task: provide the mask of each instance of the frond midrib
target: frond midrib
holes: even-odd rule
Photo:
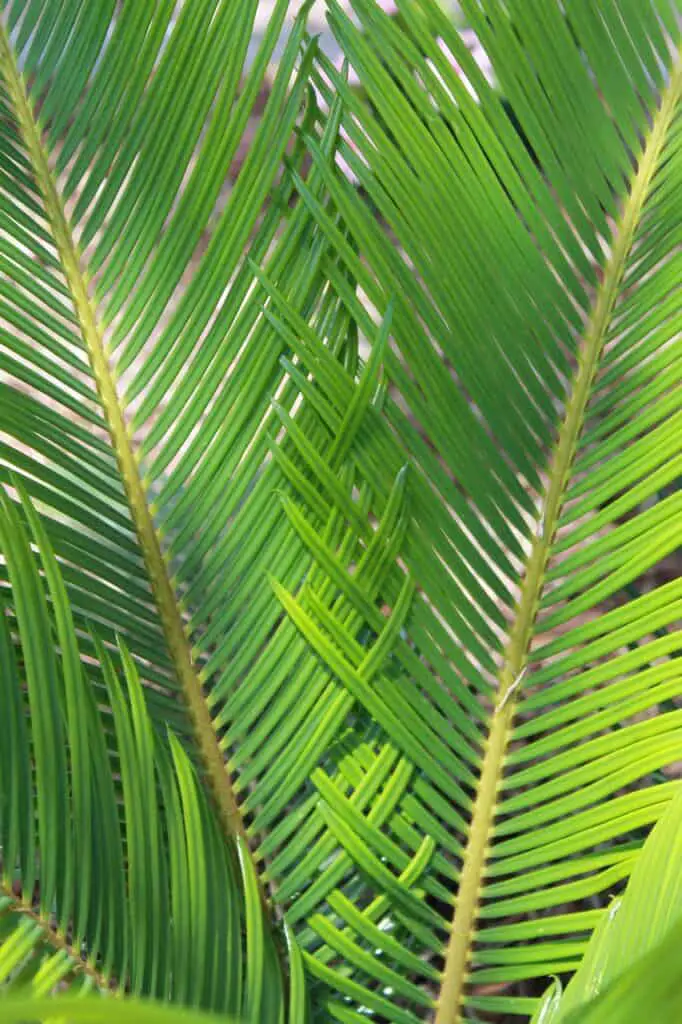
[[[110,980],[90,962],[83,959],[79,952],[69,941],[67,937],[54,927],[50,920],[33,907],[30,902],[18,896],[8,886],[1,884],[0,892],[10,899],[11,903],[5,912],[17,914],[34,922],[41,930],[42,941],[56,953],[63,953],[69,958],[71,971],[75,974],[86,975],[100,990],[104,991],[110,987]]]
[[[81,268],[81,260],[49,166],[39,127],[33,115],[23,79],[15,61],[5,26],[0,24],[0,64],[19,129],[31,161],[60,258],[66,282],[70,290],[104,410],[113,448],[117,458],[130,510],[142,551],[169,652],[186,701],[205,773],[214,797],[223,830],[228,837],[246,837],[246,830],[203,692],[200,672],[193,660],[190,642],[173,588],[127,426],[95,309],[88,293],[88,278]]]
[[[476,918],[504,763],[517,699],[517,685],[524,670],[544,583],[546,569],[590,395],[592,385],[640,217],[676,106],[682,94],[682,65],[678,53],[668,85],[656,113],[614,236],[614,243],[592,306],[592,311],[582,340],[576,372],[555,446],[547,481],[541,527],[533,538],[499,679],[497,699],[488,736],[463,864],[434,1024],[457,1024],[461,1019],[462,1004],[476,929]]]

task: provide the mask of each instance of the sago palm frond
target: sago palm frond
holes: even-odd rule
[[[323,99],[342,108],[340,154],[372,205],[318,153],[317,166],[349,231],[343,237],[299,177],[300,195],[345,264],[324,263],[339,300],[374,347],[366,370],[355,381],[292,308],[291,296],[271,284],[271,317],[295,352],[298,384],[334,449],[354,426],[350,457],[371,489],[377,518],[389,513],[401,467],[408,465],[406,533],[377,593],[357,579],[362,559],[324,524],[353,514],[350,491],[320,469],[318,438],[289,433],[299,451],[288,476],[312,474],[319,483],[315,501],[303,488],[289,516],[334,590],[323,596],[311,586],[280,594],[293,622],[373,723],[373,751],[352,780],[314,779],[341,856],[352,858],[372,884],[356,898],[338,897],[309,923],[317,935],[307,966],[331,994],[326,1008],[338,1020],[418,1020],[430,1004],[439,1024],[492,1012],[529,1012],[533,1001],[508,987],[577,967],[588,935],[604,912],[599,900],[630,874],[643,834],[680,787],[674,775],[659,775],[681,752],[680,578],[656,580],[648,571],[679,547],[681,441],[679,204],[682,72],[675,5],[590,4],[463,4],[519,121],[515,125],[435,2],[398,2],[403,29],[368,0],[356,0],[357,25],[332,3],[331,24],[376,114],[328,63],[316,82]],[[399,879],[432,843],[421,873],[421,914]],[[385,376],[374,400],[368,379],[378,348]],[[369,314],[391,310],[391,343]],[[381,815],[363,794],[371,786],[382,793]],[[378,765],[399,756],[399,770]]]
[[[278,3],[267,34],[248,76],[241,75],[257,5],[187,4],[174,21],[174,5],[7,5],[2,46],[4,158],[2,259],[9,286],[2,294],[2,474],[11,501],[23,487],[35,505],[59,566],[111,755],[122,756],[112,713],[105,651],[122,641],[143,687],[148,712],[162,738],[170,728],[205,781],[229,857],[238,843],[267,911],[283,961],[297,962],[291,931],[282,932],[273,903],[284,904],[305,943],[307,921],[352,862],[318,867],[335,851],[310,774],[356,763],[353,700],[297,634],[267,576],[294,589],[310,576],[311,557],[281,505],[295,448],[281,429],[282,418],[293,418],[296,430],[316,431],[312,411],[296,404],[301,389],[280,357],[290,350],[261,310],[267,292],[257,280],[261,263],[280,288],[295,291],[295,308],[325,331],[335,358],[353,374],[357,365],[357,331],[327,289],[321,263],[329,248],[302,203],[289,214],[292,179],[280,179],[283,155],[295,169],[304,155],[292,132],[299,119],[310,130],[320,117],[314,91],[305,92],[312,51],[297,66],[305,10],[288,41],[255,136],[226,202],[225,179],[279,34],[288,4]],[[34,879],[43,914],[56,915],[60,933],[73,933],[106,984],[218,1009],[241,1006],[235,973],[224,969],[221,987],[199,989],[147,966],[134,973],[124,946],[103,948],[90,917],[74,920],[76,872],[61,878],[62,860],[54,861],[43,892],[40,838],[19,864],[16,835],[1,863],[8,908],[20,897],[32,908]],[[407,523],[402,477],[359,579],[376,589],[398,550]],[[257,980],[265,970],[257,915],[245,902],[247,964]],[[334,456],[320,432],[327,470],[351,485],[346,445],[351,430]],[[224,877],[215,886],[216,909],[240,913],[240,885]],[[194,944],[191,915],[173,906],[170,914],[183,942]],[[300,984],[288,978],[292,1020],[302,1020]],[[43,740],[68,763],[64,736],[56,726]],[[336,222],[318,170],[307,181]],[[338,113],[323,128],[322,150],[332,150]],[[16,589],[6,592],[10,636],[14,642]],[[75,829],[88,828],[88,809],[69,806]],[[88,894],[83,882],[86,906],[124,895]],[[248,999],[244,1011],[258,1020],[267,1010]],[[215,822],[196,818],[210,845]],[[277,990],[269,984],[267,1012],[275,1012]],[[122,828],[140,832],[122,806]],[[300,857],[304,843],[312,843],[312,860]],[[172,856],[160,834],[158,856]],[[330,528],[334,536],[345,524],[335,516]],[[132,894],[135,909],[148,879]],[[154,910],[157,933],[168,923]]]
[[[201,688],[203,681],[192,647],[193,627],[180,608],[204,606],[203,632],[211,622],[224,645],[230,636],[226,601],[215,599],[216,578],[226,592],[246,585],[234,554],[238,513],[249,501],[260,508],[271,485],[256,486],[269,439],[263,412],[277,386],[279,349],[253,327],[260,308],[244,249],[256,260],[268,251],[286,206],[286,187],[265,209],[304,96],[305,73],[290,84],[302,34],[301,22],[291,37],[239,178],[226,196],[226,178],[258,93],[288,5],[280,2],[247,78],[242,73],[257,4],[193,4],[173,20],[173,3],[146,5],[6,4],[3,50],[3,271],[13,288],[3,290],[3,465],[20,476],[40,508],[64,571],[76,612],[94,622],[105,641],[122,634],[136,659],[144,659],[153,715],[194,736],[212,764],[225,814],[233,802]],[[301,231],[297,224],[282,243],[280,266]],[[194,478],[205,509],[197,519],[191,485]],[[225,661],[211,635],[214,666]]]
[[[355,0],[355,21],[329,2],[330,23],[363,88],[358,91],[304,40],[305,10],[287,43],[249,150],[234,184],[224,186],[289,6],[280,1],[250,72],[243,71],[257,2],[88,3],[7,2],[1,40],[0,455],[8,549],[23,552],[18,570],[5,552],[6,656],[15,725],[2,768],[21,767],[3,824],[3,883],[10,940],[41,918],[25,972],[80,955],[102,984],[259,1019],[304,1020],[299,953],[307,970],[312,1020],[454,1023],[494,1012],[529,1016],[538,1001],[523,985],[575,970],[610,892],[630,875],[647,831],[680,787],[662,772],[682,751],[679,581],[654,581],[648,571],[679,545],[680,377],[679,207],[682,75],[675,4],[470,0],[462,5],[495,68],[493,89],[435,0],[401,0],[397,22],[370,0]],[[97,788],[84,766],[83,715],[96,741]],[[126,787],[125,761],[145,761],[139,785]],[[36,571],[21,524],[28,524],[43,567]],[[41,632],[30,630],[25,601],[41,615]],[[27,722],[33,685],[44,713]],[[99,851],[122,862],[108,873]]]
[[[305,9],[290,34],[263,104],[264,81],[289,5],[279,0],[247,72],[245,64],[257,11],[256,0],[245,3],[139,4],[22,3],[5,3],[0,38],[2,165],[0,262],[0,476],[12,501],[23,487],[38,512],[64,581],[78,642],[69,652],[85,660],[93,703],[102,709],[103,750],[122,761],[124,735],[115,728],[108,652],[123,644],[129,690],[140,678],[149,715],[160,737],[171,729],[173,759],[184,748],[210,793],[212,812],[192,806],[186,860],[178,859],[184,806],[174,789],[163,793],[179,814],[175,827],[157,824],[145,850],[146,807],[169,755],[153,740],[144,792],[119,806],[125,836],[134,836],[143,865],[128,878],[99,832],[86,844],[84,869],[76,865],[79,829],[89,835],[95,792],[81,791],[81,807],[66,780],[71,749],[84,770],[88,742],[64,733],[56,693],[49,698],[39,735],[20,733],[26,704],[15,705],[16,734],[6,752],[2,783],[10,811],[2,854],[3,898],[10,916],[22,902],[26,931],[58,958],[64,938],[93,965],[93,980],[187,1003],[255,1015],[279,1013],[278,989],[268,982],[272,937],[254,926],[266,897],[251,838],[254,813],[245,771],[235,781],[232,749],[240,736],[227,697],[245,702],[239,685],[248,677],[256,694],[258,659],[283,617],[264,567],[296,585],[310,560],[281,510],[278,494],[286,480],[269,452],[280,426],[272,401],[290,409],[298,393],[280,363],[283,343],[261,314],[263,297],[252,267],[264,261],[277,280],[296,289],[298,308],[327,316],[319,298],[323,283],[305,208],[289,213],[291,183],[282,178],[283,155],[299,167],[303,151],[292,135],[296,121],[316,118],[315,94],[306,89],[312,51],[302,49]],[[243,751],[245,762],[265,756],[272,815],[282,817],[290,803],[281,771],[300,789],[307,767],[287,765],[274,742]],[[17,625],[21,572],[10,582],[2,560],[9,657],[18,631],[25,651],[30,627]],[[262,1006],[250,1006],[228,959],[240,956],[237,936],[245,913],[249,983],[263,987]],[[225,876],[228,861],[236,870],[235,841],[255,890],[242,899],[237,878]],[[202,859],[215,857],[216,828],[223,839],[215,883],[202,876]],[[50,758],[32,790],[30,770],[39,740]],[[45,701],[49,697],[50,631],[29,640],[46,645]],[[36,900],[43,919],[56,922],[48,940],[32,917]],[[162,900],[156,873],[170,873],[174,886]],[[33,802],[46,821],[27,837]],[[166,954],[161,941],[171,921],[177,947]],[[15,793],[11,763],[14,756],[26,791]],[[25,667],[19,662],[7,685],[22,688]],[[133,958],[130,935],[140,926],[142,946]],[[210,899],[205,922],[191,901]],[[102,761],[96,783],[112,787]],[[113,809],[105,802],[106,828],[114,829]],[[235,181],[229,176],[237,154],[243,162]],[[263,105],[252,137],[249,116]],[[336,325],[344,349],[347,318]],[[75,837],[61,834],[72,814]],[[218,931],[208,951],[209,919]]]

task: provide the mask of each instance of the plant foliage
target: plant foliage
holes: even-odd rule
[[[647,839],[622,898],[614,900],[592,935],[581,964],[564,994],[556,981],[543,998],[533,1018],[532,1024],[579,1024],[584,1021],[629,1023],[638,1020],[675,1020],[679,1016],[682,998],[679,982],[680,900],[681,893],[679,874],[673,867],[680,840],[680,820],[682,813],[682,800],[678,797],[672,803]]]
[[[608,898],[636,869],[644,837],[679,792],[681,582],[673,567],[682,521],[681,275],[682,87],[679,10],[674,0],[464,0],[461,6],[495,73],[491,84],[436,0],[399,0],[396,20],[374,0],[353,0],[353,17],[329,0],[326,15],[346,60],[339,71],[306,34],[308,2],[285,33],[288,0],[277,0],[262,39],[249,59],[258,1],[4,0],[0,37],[0,689],[0,974],[7,992],[117,992],[130,1021],[148,998],[254,1021],[455,1022],[532,1016],[548,977],[572,975],[608,914]]]

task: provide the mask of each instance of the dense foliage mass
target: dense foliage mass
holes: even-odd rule
[[[464,32],[434,0],[352,0],[352,15],[328,0],[327,17],[345,60],[336,67],[307,33],[308,2],[290,25],[290,0],[277,0],[263,38],[253,36],[258,0],[3,0],[0,42],[0,1020],[324,1022],[606,1024],[681,1019],[679,974],[682,721],[680,673],[682,466],[682,74],[676,0],[463,0]]]

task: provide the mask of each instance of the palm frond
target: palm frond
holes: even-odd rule
[[[281,883],[280,864],[289,860],[291,825],[317,805],[307,778],[326,756],[338,760],[348,712],[348,698],[338,690],[333,709],[318,698],[331,696],[330,673],[307,650],[267,581],[268,570],[290,588],[307,579],[311,558],[281,509],[278,493],[287,486],[279,409],[306,429],[308,410],[294,408],[299,389],[280,360],[287,347],[262,313],[263,295],[254,270],[263,261],[277,285],[293,291],[296,307],[328,333],[334,354],[352,369],[358,359],[348,316],[325,297],[321,261],[328,247],[302,204],[289,215],[290,179],[280,179],[282,160],[301,110],[311,50],[296,71],[305,9],[288,41],[246,160],[224,206],[224,180],[279,34],[287,3],[278,3],[254,66],[239,83],[257,4],[207,4],[186,6],[173,24],[172,5],[74,7],[9,4],[2,43],[3,117],[8,165],[3,193],[5,270],[17,287],[3,296],[3,316],[12,327],[3,334],[2,465],[9,496],[17,497],[17,479],[36,503],[61,571],[107,735],[107,747],[123,757],[113,707],[107,652],[120,635],[143,683],[150,715],[158,729],[176,734],[212,791],[228,846],[235,834],[260,898],[245,901],[256,923],[264,882]],[[150,866],[158,852],[176,884],[168,911],[182,940],[199,957],[191,909],[181,899],[184,862],[174,848],[184,833],[180,825],[158,827],[159,850],[146,851],[132,785],[121,816],[140,844],[133,907],[140,906],[146,887],[161,900]],[[151,995],[166,976],[142,959],[134,965],[125,945],[107,948],[107,972]],[[269,931],[248,950],[253,990],[272,969],[262,961]],[[277,1012],[277,987],[268,985],[246,1005],[256,1017]],[[22,887],[42,871],[34,859],[42,841],[28,849],[20,870]],[[293,1019],[301,1018],[302,982],[296,971],[289,980]],[[97,956],[101,941],[88,920],[78,926],[90,956]],[[212,1005],[235,998],[232,973],[225,971]],[[192,809],[166,782],[163,795],[178,812]],[[321,138],[322,152],[331,152],[337,127],[333,116]],[[319,114],[311,90],[302,120],[312,128]],[[143,950],[157,945],[141,917]],[[294,140],[288,160],[300,166],[302,146]],[[308,178],[313,194],[324,191],[316,170]],[[311,734],[305,744],[293,742],[303,722]],[[74,908],[58,903],[65,929]],[[152,920],[157,933],[166,920],[158,907]],[[196,993],[179,987],[177,997],[191,1002]],[[103,643],[92,646],[91,624]],[[17,862],[10,847],[6,869]],[[50,805],[50,787],[39,798]]]
[[[539,164],[435,2],[401,2],[402,27],[367,0],[356,0],[357,26],[333,3],[330,22],[377,115],[323,58],[317,84],[323,99],[342,98],[341,154],[373,206],[321,156],[316,164],[349,231],[343,236],[299,175],[298,191],[341,261],[324,263],[339,302],[382,355],[385,378],[379,401],[362,403],[363,383],[331,357],[327,344],[293,311],[289,295],[271,284],[272,319],[297,356],[299,389],[332,439],[344,434],[348,408],[365,405],[348,456],[371,487],[380,519],[401,466],[409,464],[409,523],[380,597],[362,587],[339,542],[327,540],[317,518],[321,505],[350,518],[350,504],[294,432],[298,476],[317,479],[317,499],[303,486],[294,520],[324,576],[331,576],[342,596],[313,601],[306,590],[281,598],[303,635],[373,722],[376,759],[390,748],[412,776],[401,788],[386,781],[385,817],[361,808],[362,775],[327,820],[374,890],[387,942],[379,959],[365,895],[333,906],[343,921],[316,916],[318,966],[308,964],[330,992],[325,1009],[341,1021],[372,1013],[395,1022],[421,1019],[424,992],[432,991],[437,1024],[495,1011],[528,1013],[534,1000],[506,991],[537,977],[574,970],[604,906],[599,897],[629,876],[643,835],[680,787],[674,775],[654,775],[680,759],[679,580],[651,581],[650,570],[679,547],[680,389],[679,217],[671,204],[680,172],[680,37],[672,5],[573,6],[566,18],[558,5],[464,4]],[[407,890],[398,896],[400,873],[428,839],[435,843],[418,884],[426,897],[420,927]],[[382,604],[402,611],[376,676],[365,677]],[[393,305],[390,344],[357,296],[360,290],[380,313]],[[417,955],[412,979],[423,986],[418,998],[404,975],[405,957]],[[443,972],[434,988],[428,966],[443,956]],[[411,607],[399,603],[403,585],[415,590]],[[340,800],[325,780],[319,798]],[[349,609],[336,615],[332,601],[344,599]]]
[[[266,324],[258,326],[261,305],[248,259],[260,261],[272,247],[287,206],[287,184],[270,201],[304,96],[306,60],[295,70],[303,34],[302,17],[291,35],[239,176],[226,197],[226,177],[282,27],[287,3],[278,3],[250,72],[242,74],[257,5],[203,3],[172,20],[173,5],[165,2],[121,10],[115,5],[8,4],[3,32],[3,265],[14,287],[3,292],[2,396],[4,474],[17,473],[40,509],[64,572],[76,615],[94,622],[105,644],[120,634],[140,666],[156,721],[169,723],[201,760],[218,800],[227,832],[244,830],[202,686],[214,684],[218,701],[235,624],[231,616],[255,585],[245,569],[263,534],[236,554],[235,541],[268,504],[278,481],[268,465],[269,402],[279,388],[284,405],[293,400],[278,363],[281,347]],[[301,264],[291,264],[291,248],[302,243],[303,224],[300,216],[288,225],[272,258],[274,272],[295,279]],[[302,302],[317,289],[314,260],[300,285]]]
[[[679,29],[673,2],[608,4],[469,0],[463,6],[496,71],[492,87],[435,0],[400,0],[400,20],[385,17],[373,0],[354,0],[355,21],[330,1],[330,23],[364,90],[358,93],[304,37],[305,9],[288,41],[248,153],[226,196],[225,178],[256,102],[289,4],[279,0],[252,70],[243,71],[257,3],[50,4],[7,2],[0,46],[2,271],[8,284],[0,288],[0,473],[6,486],[2,596],[8,605],[3,672],[15,726],[2,771],[21,763],[2,828],[9,964],[25,981],[43,960],[101,983],[262,1020],[304,1017],[301,946],[317,1020],[451,1023],[495,1012],[532,1013],[535,979],[575,970],[609,892],[632,873],[644,835],[680,787],[666,772],[681,750],[678,580],[651,580],[651,569],[679,544],[679,264],[680,92]],[[289,938],[289,993],[279,968],[278,916]],[[25,535],[28,527],[41,556],[38,573]],[[95,777],[84,771],[93,734]],[[211,897],[229,892],[229,913]]]
[[[142,682],[150,715],[161,735],[170,727],[209,785],[228,845],[238,836],[246,891],[247,937],[254,935],[266,887],[292,910],[291,921],[303,930],[330,878],[293,870],[297,854],[292,829],[311,840],[315,866],[323,863],[330,833],[308,777],[323,765],[330,773],[367,729],[353,730],[348,697],[287,618],[266,574],[292,589],[312,582],[310,554],[280,505],[294,449],[280,426],[284,418],[328,450],[283,356],[289,349],[261,310],[265,293],[257,278],[259,263],[326,336],[335,358],[354,372],[358,354],[350,317],[327,293],[321,265],[329,247],[303,204],[288,213],[292,181],[278,177],[305,96],[303,124],[312,129],[320,118],[314,92],[305,90],[311,50],[296,70],[305,10],[288,42],[247,157],[223,209],[224,178],[279,34],[287,3],[278,3],[256,63],[239,84],[256,5],[207,3],[185,7],[174,24],[169,3],[134,8],[8,5],[2,48],[5,130],[10,161],[3,197],[7,229],[3,237],[6,272],[18,285],[3,298],[3,315],[14,326],[3,335],[3,438],[0,458],[9,497],[18,498],[18,480],[35,502],[63,575],[79,641],[107,733],[106,747],[121,757],[132,741],[116,724],[107,653],[120,636]],[[157,852],[174,882],[169,912],[181,942],[199,956],[191,909],[181,899],[184,862],[174,848],[185,832],[164,819],[155,853],[145,848],[132,783],[120,817],[140,843],[132,906],[161,895],[150,869]],[[151,995],[167,976],[143,959],[134,965],[124,944],[107,948],[107,971],[121,983]],[[364,572],[380,586],[383,567],[397,551],[404,521],[401,480]],[[277,1012],[277,987],[268,985],[245,1008],[257,1017]],[[247,950],[254,989],[272,969],[250,956],[270,949],[268,933]],[[165,919],[161,905],[153,911],[155,934],[140,917],[142,948],[155,949]],[[295,970],[288,982],[294,1020],[302,1018],[302,981]],[[86,920],[79,930],[89,956],[98,957],[101,939]],[[192,802],[160,782],[168,806],[190,815]],[[353,487],[343,446],[330,459],[330,469]],[[330,155],[338,132],[334,113],[320,136],[321,152]],[[212,1006],[234,998],[233,972],[226,970]],[[316,169],[307,183],[336,221]],[[32,881],[39,842],[28,850],[19,874]],[[294,139],[287,161],[296,169],[304,152]],[[192,1002],[197,994],[177,979],[177,998]],[[75,910],[58,903],[65,929]],[[335,537],[344,524],[334,515],[328,527]],[[292,939],[289,965],[297,963]],[[388,531],[397,532],[385,553]],[[151,761],[145,788],[151,792]]]

